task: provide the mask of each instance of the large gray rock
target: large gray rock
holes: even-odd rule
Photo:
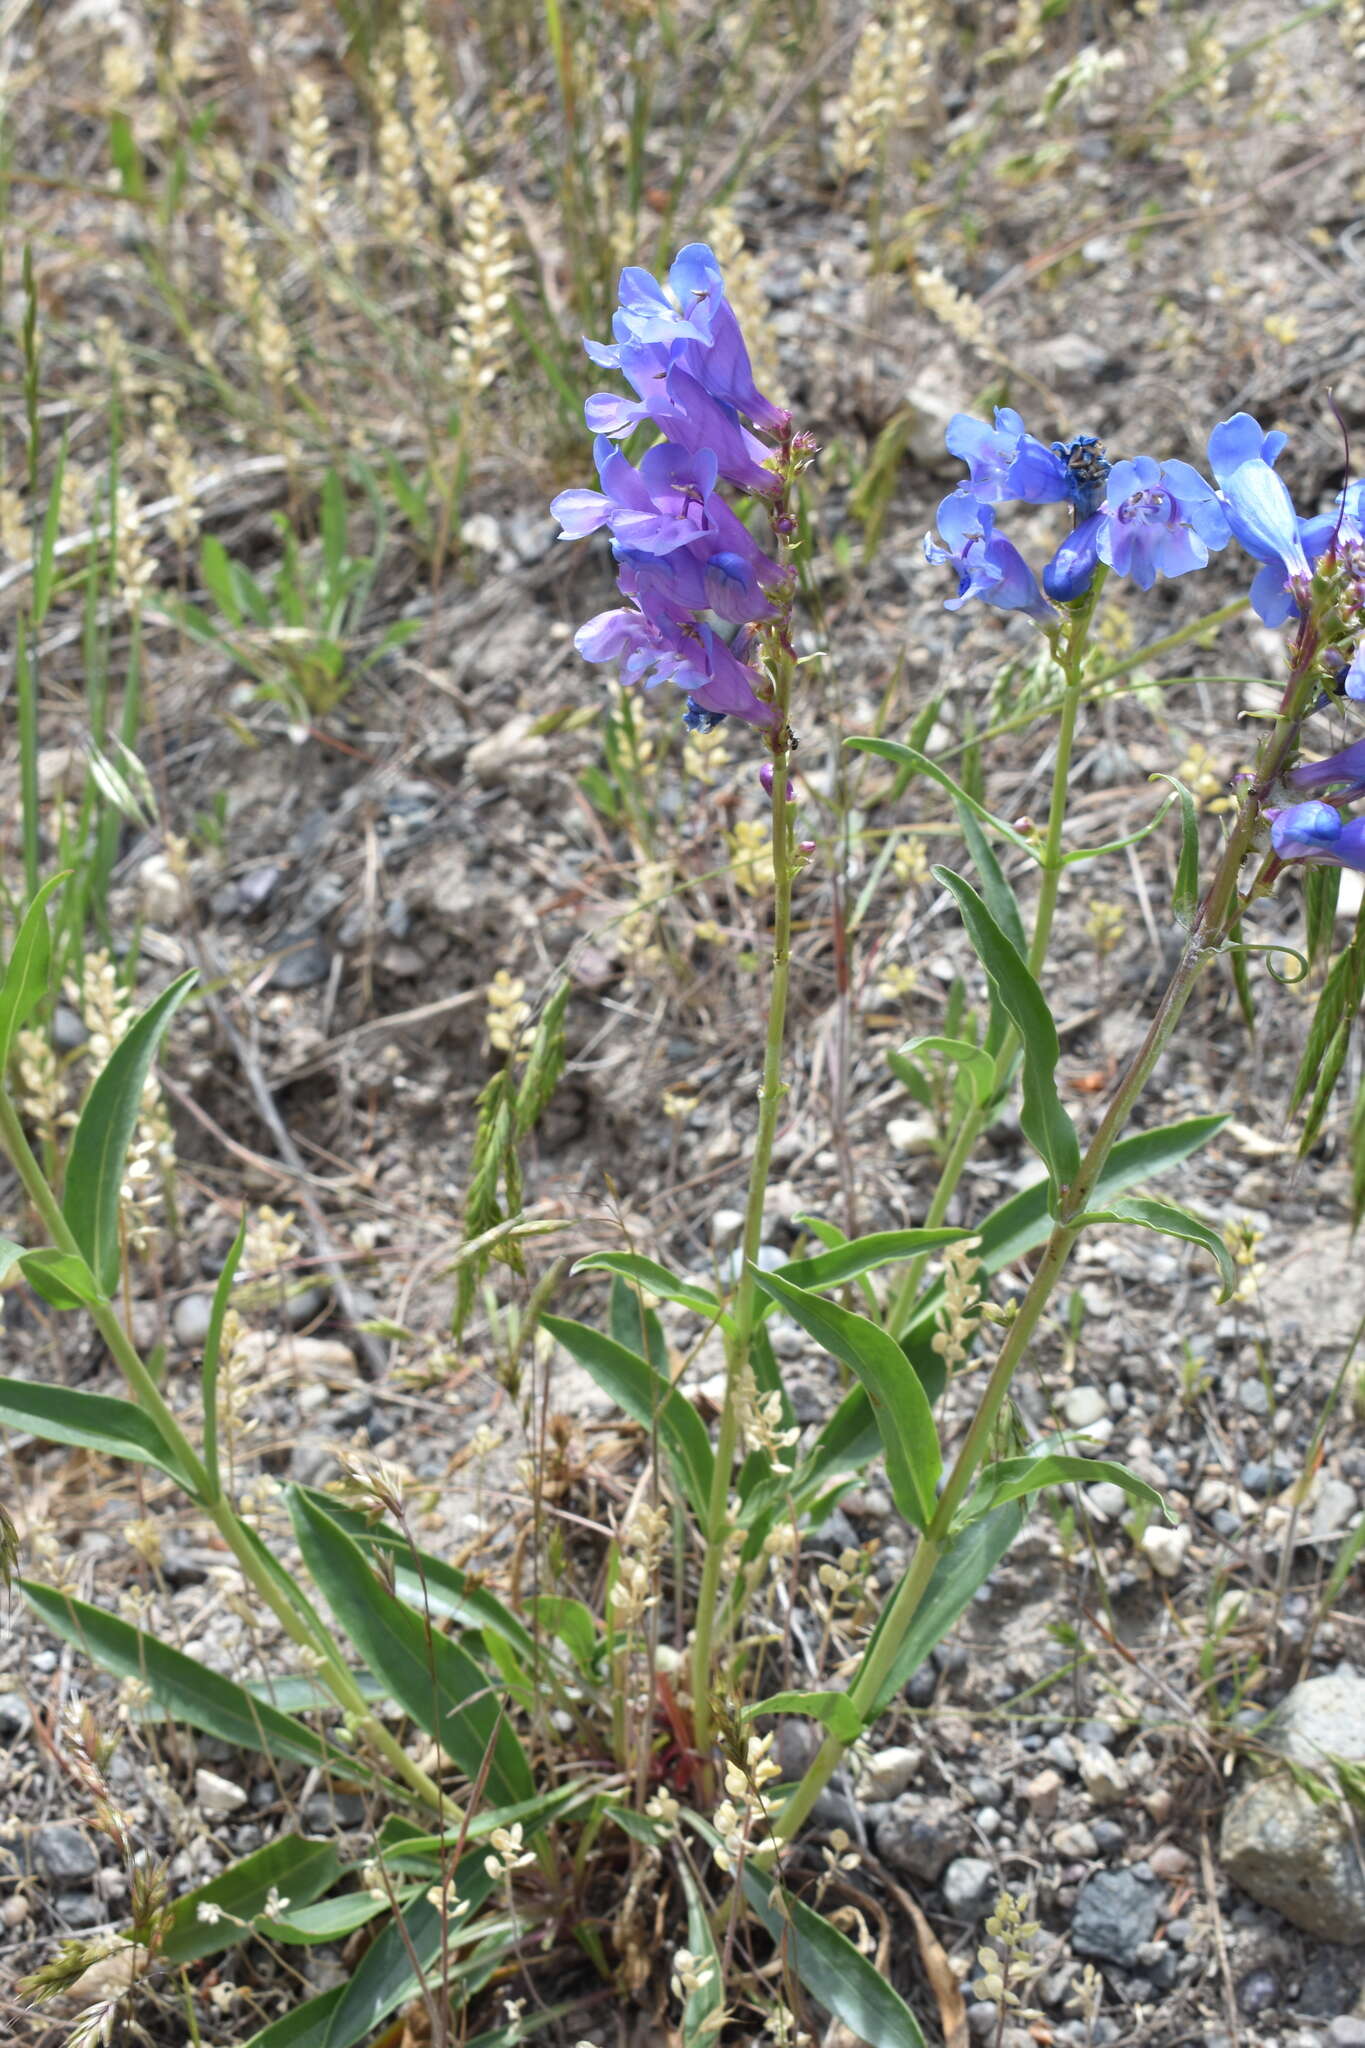
[[[1350,1821],[1340,1807],[1330,1802],[1316,1803],[1288,1773],[1274,1769],[1239,1792],[1225,1813],[1220,1844],[1222,1862],[1230,1878],[1255,1899],[1321,1939],[1350,1943],[1365,1942],[1365,1874]],[[1297,1685],[1261,1734],[1268,1747],[1331,1782],[1331,1757],[1365,1764],[1365,1678],[1344,1664],[1334,1672]]]

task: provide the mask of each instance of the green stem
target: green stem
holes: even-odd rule
[[[711,1662],[729,1520],[729,1490],[739,1436],[738,1381],[748,1361],[756,1315],[756,1275],[768,1178],[779,1109],[785,1089],[781,1070],[786,1011],[789,991],[792,891],[794,878],[792,805],[786,796],[790,751],[785,744],[772,760],[771,838],[775,883],[772,966],[763,1073],[742,1240],[739,1279],[726,1339],[726,1384],[704,1532],[704,1557],[695,1623],[692,1678],[695,1747],[705,1757],[712,1737]],[[786,652],[778,660],[776,703],[779,732],[785,735],[794,663]]]
[[[93,1321],[139,1405],[154,1420],[189,1487],[232,1552],[246,1578],[295,1644],[322,1659],[322,1674],[342,1709],[355,1720],[372,1746],[425,1803],[438,1813],[450,1805],[434,1781],[407,1756],[398,1742],[374,1716],[332,1638],[318,1621],[312,1626],[283,1593],[263,1565],[249,1532],[225,1497],[213,1498],[209,1475],[129,1337],[111,1301],[96,1299],[88,1304]],[[29,1146],[13,1103],[0,1091],[0,1143],[16,1170],[32,1205],[57,1249],[83,1257],[78,1243]]]
[[[1053,767],[1048,818],[1040,860],[1041,881],[1028,960],[1030,971],[1038,978],[1047,952],[1064,863],[1062,849],[1071,762],[1079,713],[1084,694],[1082,671],[1089,631],[1105,572],[1101,567],[1091,591],[1070,615],[1061,657],[1065,688]],[[1006,1080],[1019,1043],[1013,1024],[1007,1027],[996,1059],[994,1081],[985,1105],[974,1109],[959,1122],[923,1221],[926,1228],[937,1228],[944,1220],[962,1174],[991,1115],[996,1096]],[[926,1252],[909,1261],[886,1316],[888,1331],[898,1339],[905,1331],[921,1288],[928,1257]]]
[[[1279,715],[1264,744],[1254,780],[1244,792],[1235,823],[1171,977],[1143,1041],[1118,1084],[1071,1185],[1059,1191],[1059,1214],[1026,1294],[1009,1329],[930,1522],[920,1538],[909,1567],[848,1695],[865,1722],[874,1717],[879,1695],[948,1542],[955,1519],[990,1448],[1014,1376],[1068,1260],[1105,1165],[1180,1018],[1201,973],[1218,952],[1243,910],[1238,880],[1259,828],[1266,798],[1290,762],[1304,716],[1316,691],[1312,678],[1317,641],[1311,618],[1301,630],[1294,665]],[[789,1839],[802,1824],[848,1747],[830,1733],[778,1817],[774,1830],[779,1839]]]

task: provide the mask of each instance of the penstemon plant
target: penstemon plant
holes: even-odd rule
[[[1009,1396],[1086,1228],[1126,1224],[1204,1248],[1235,1291],[1234,1256],[1211,1225],[1146,1185],[1191,1157],[1223,1124],[1217,1115],[1134,1129],[1134,1112],[1200,978],[1216,960],[1288,949],[1246,935],[1257,904],[1291,865],[1306,868],[1310,954],[1330,951],[1331,906],[1322,877],[1365,865],[1365,821],[1344,815],[1365,790],[1365,740],[1305,763],[1308,722],[1365,703],[1365,485],[1349,483],[1326,514],[1300,519],[1274,466],[1283,442],[1241,413],[1213,430],[1206,478],[1184,461],[1110,460],[1092,435],[1044,445],[1013,411],[952,421],[947,439],[970,475],[943,503],[925,554],[959,578],[949,610],[977,599],[1036,625],[1061,676],[1049,804],[1041,827],[1005,821],[914,743],[878,736],[847,742],[950,798],[976,878],[936,866],[988,985],[983,1017],[954,1002],[947,1028],[903,1047],[894,1068],[923,1098],[950,1102],[952,1131],[922,1223],[851,1239],[812,1220],[817,1249],[768,1271],[758,1257],[781,1101],[794,894],[816,848],[800,837],[796,761],[802,673],[794,624],[810,436],[760,393],[712,251],[690,245],[660,282],[626,270],[610,343],[588,350],[634,389],[588,399],[600,488],[564,491],[554,504],[566,538],[609,533],[623,602],[578,630],[586,659],[621,662],[626,682],[679,686],[689,731],[735,719],[760,742],[771,829],[772,923],[763,1059],[737,1274],[728,1294],[630,1250],[593,1252],[575,1270],[610,1277],[608,1328],[542,1313],[542,1324],[648,1436],[651,1451],[633,1501],[601,1546],[595,1604],[555,1592],[506,1595],[417,1545],[400,1474],[358,1465],[351,1500],[288,1487],[288,1555],[265,1542],[220,1451],[221,1373],[244,1234],[222,1268],[204,1351],[198,1422],[186,1422],[132,1342],[118,1309],[122,1172],[154,1054],[194,976],[175,982],[127,1029],[89,1093],[63,1161],[38,1160],[12,1095],[0,1091],[0,1140],[27,1197],[28,1240],[0,1241],[0,1261],[55,1308],[89,1313],[127,1387],[127,1399],[0,1379],[0,1422],[160,1471],[205,1516],[293,1651],[296,1671],[253,1684],[209,1670],[144,1627],[31,1578],[23,1590],[43,1621],[163,1713],[220,1739],[365,1790],[387,1815],[363,1866],[288,1834],[177,1900],[143,1868],[125,1943],[137,1967],[179,1971],[194,2032],[190,1966],[250,1936],[304,1944],[381,1926],[350,1977],[259,2031],[256,2048],[354,2048],[410,1997],[422,1998],[434,2042],[465,2038],[464,2014],[491,1982],[566,1936],[614,1991],[674,1997],[686,2048],[703,2048],[746,2005],[785,2043],[806,1996],[879,2048],[918,2048],[924,2037],[908,2005],[818,1905],[841,1851],[809,1894],[790,1845],[855,1742],[862,1742],[1002,1559],[1043,1489],[1108,1480],[1150,1513],[1163,1505],[1144,1480],[1057,1433],[1025,1442]],[[1287,628],[1287,678],[1205,877],[1194,798],[1177,785],[1130,846],[1177,809],[1182,835],[1170,911],[1183,929],[1178,958],[1141,1042],[1085,1136],[1058,1091],[1059,1036],[1042,987],[1065,869],[1116,848],[1068,843],[1068,784],[1085,701],[1141,658],[1096,666],[1092,641],[1107,581],[1192,575],[1235,541],[1259,563],[1249,599],[1264,622]],[[763,1606],[771,1576],[877,1461],[915,1544],[844,1682],[792,1691]],[[517,1236],[515,1154],[558,1072],[563,991],[548,1005],[519,1081],[512,1063],[485,1101],[484,1186],[470,1197],[470,1255]],[[1365,979],[1365,918],[1324,979],[1296,1090],[1311,1143],[1337,1084]],[[51,880],[31,894],[0,988],[0,1071],[52,992]],[[976,1144],[1018,1096],[1020,1126],[1044,1176],[987,1214],[952,1223]],[[789,1315],[851,1378],[832,1414],[804,1439],[770,1339],[773,1312]],[[672,1371],[657,1300],[719,1330],[726,1369],[714,1435]],[[1040,575],[996,526],[998,506],[1055,506],[1066,526]],[[784,1783],[773,1728],[788,1713],[823,1730],[807,1769]],[[112,1840],[128,1843],[83,1723],[68,1742]],[[502,2048],[592,2002],[591,1995],[514,2014],[479,2041]],[[677,1901],[670,1960],[654,1965],[638,1904],[647,1890]],[[746,1977],[735,1929],[744,1913],[781,1962],[782,2003],[761,1963]],[[29,1982],[35,1998],[78,1984],[93,1955],[79,1943]],[[1030,1258],[1026,1287],[1008,1313],[982,1301],[989,1277]],[[978,1389],[961,1436],[945,1444],[949,1384]],[[1026,910],[998,848],[1038,873]],[[834,1603],[859,1577],[851,1554],[823,1580]],[[1201,618],[1153,643],[1162,652],[1206,630]],[[108,2013],[92,2005],[84,2039],[99,2039]],[[382,1696],[418,1734],[396,1734]]]

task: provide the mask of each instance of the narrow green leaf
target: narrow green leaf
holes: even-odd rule
[[[360,1510],[312,1489],[300,1488],[307,1499],[346,1532],[366,1552],[385,1552],[398,1597],[419,1611],[427,1604],[434,1616],[455,1621],[462,1628],[476,1629],[505,1638],[528,1662],[535,1660],[536,1646],[533,1636],[516,1616],[476,1580],[434,1554],[412,1546],[403,1532],[383,1521],[369,1521]]]
[[[1118,1485],[1134,1502],[1162,1513],[1169,1523],[1175,1520],[1160,1493],[1121,1464],[1110,1460],[1093,1459],[1056,1452],[1045,1453],[996,1462],[981,1473],[976,1496],[990,1510],[1027,1497],[1048,1486],[1063,1484],[1092,1485],[1103,1482]]]
[[[576,1262],[571,1271],[574,1275],[591,1271],[605,1271],[632,1281],[645,1290],[659,1298],[693,1310],[709,1321],[727,1324],[720,1301],[710,1289],[688,1280],[676,1277],[660,1264],[644,1256],[628,1253],[601,1252],[588,1255]]]
[[[0,1076],[7,1069],[14,1040],[46,993],[50,968],[51,944],[46,907],[49,898],[69,877],[69,870],[50,878],[36,893],[23,918],[0,984]]]
[[[458,1645],[383,1587],[358,1544],[303,1490],[290,1486],[286,1497],[296,1537],[311,1575],[339,1623],[375,1676],[381,1679],[399,1705],[451,1755],[471,1780],[477,1778],[490,1751],[487,1785],[494,1800],[509,1801],[534,1796],[534,1782],[521,1745],[505,1715],[488,1673]]]
[[[928,757],[901,742],[859,735],[845,741],[846,745],[856,750],[873,754],[926,776],[944,789],[979,821],[998,833],[1020,851],[1036,861],[1039,857],[1036,843],[992,813],[956,781]]]
[[[444,1915],[424,1894],[402,1909],[402,1926],[392,1922],[367,1950],[330,2015],[322,2048],[356,2048],[357,2043],[369,2040],[379,2023],[422,1988],[418,1972],[425,1974],[435,1966],[448,1939],[458,1941],[458,1935],[443,1934]],[[458,1897],[471,1901],[471,1919],[493,1889],[480,1853],[462,1858],[454,1875]],[[449,1982],[457,2007],[461,1988],[471,1990],[487,1978],[507,1943],[497,1944],[481,1969],[473,1957],[452,1967]]]
[[[1144,1196],[1126,1196],[1110,1203],[1102,1214],[1105,1219],[1127,1222],[1184,1241],[1200,1245],[1212,1255],[1218,1267],[1221,1278],[1220,1301],[1226,1301],[1237,1291],[1239,1274],[1231,1252],[1222,1235],[1181,1206]]]
[[[0,1380],[0,1426],[27,1431],[45,1440],[91,1450],[105,1457],[129,1460],[154,1466],[191,1492],[187,1476],[178,1466],[172,1448],[166,1444],[154,1420],[131,1401],[58,1386],[7,1378]]]
[[[1172,912],[1181,924],[1188,925],[1197,911],[1199,888],[1199,838],[1196,806],[1191,792],[1174,776],[1164,773],[1153,778],[1167,781],[1178,797],[1181,811],[1181,848],[1172,895]]]
[[[967,849],[981,879],[981,894],[993,918],[1022,958],[1027,958],[1028,944],[1017,899],[996,855],[971,809],[958,799],[955,809]]]
[[[171,1910],[168,1930],[158,1950],[160,1959],[174,1968],[222,1951],[257,1931],[285,1939],[273,1922],[256,1931],[250,1923],[264,1911],[272,1889],[295,1908],[306,1908],[339,1877],[342,1866],[333,1844],[287,1834],[242,1858],[211,1881],[177,1898]],[[198,1916],[201,1903],[219,1908],[222,1917],[211,1922]]]
[[[0,1282],[4,1279],[9,1272],[26,1254],[25,1247],[12,1240],[0,1236]]]
[[[774,1887],[774,1880],[750,1867],[744,1869],[743,1884],[746,1897],[807,1992],[846,2026],[854,2039],[870,2048],[926,2048],[924,2037],[910,2009],[883,1974],[846,1936],[797,1898]]]
[[[231,561],[223,544],[216,536],[207,535],[202,540],[200,554],[200,575],[205,586],[215,599],[221,611],[234,626],[242,624],[242,610],[238,597]]]
[[[125,1160],[138,1118],[143,1088],[159,1042],[174,1012],[188,996],[198,977],[193,969],[175,980],[135,1021],[117,1045],[92,1088],[79,1120],[68,1158],[63,1214],[94,1276],[107,1295],[114,1293],[119,1275],[118,1207]]]
[[[1334,935],[1336,913],[1343,870],[1332,866],[1305,863],[1299,878],[1304,905],[1305,923],[1305,948],[1311,965],[1315,965],[1330,952]]]
[[[873,1269],[913,1257],[966,1237],[967,1231],[944,1227],[874,1233],[776,1268],[778,1278],[814,1291],[836,1287]],[[810,1220],[803,1216],[795,1220],[804,1227]]]
[[[684,1495],[698,1515],[706,1513],[714,1459],[710,1443],[699,1416],[684,1395],[655,1372],[646,1361],[602,1333],[577,1322],[546,1315],[541,1323],[632,1420],[648,1431],[655,1426]]]
[[[1075,1130],[1058,1096],[1054,1077],[1061,1053],[1055,1023],[1039,986],[1023,960],[991,916],[983,900],[967,882],[944,867],[933,868],[934,877],[956,898],[972,944],[1000,999],[1013,1020],[1023,1048],[1024,1073],[1021,1127],[1048,1167],[1055,1185],[1064,1187],[1079,1170],[1080,1152]]]
[[[972,1100],[977,1107],[982,1107],[989,1101],[994,1090],[995,1059],[983,1048],[955,1038],[930,1035],[911,1040],[899,1049],[899,1057],[908,1058],[927,1052],[936,1054],[956,1066],[967,1082]]]
[[[285,1915],[274,1914],[254,1931],[267,1940],[288,1946],[299,1945],[307,1946],[343,1940],[357,1929],[390,1910],[389,1898],[366,1891],[352,1891],[310,1904],[299,1905],[294,1894],[284,1893],[291,1901],[291,1910]],[[406,1890],[397,1896],[400,1907],[407,1905],[412,1894]]]
[[[706,1979],[686,1995],[682,2013],[681,2028],[683,2048],[714,2048],[720,2028],[719,2018],[725,1997],[724,1971],[700,1887],[685,1859],[680,1859],[678,1866],[686,1894],[688,1914],[688,1949],[706,1968],[699,1973]]]
[[[898,1343],[873,1322],[769,1273],[756,1273],[757,1286],[778,1302],[823,1348],[854,1371],[866,1390],[880,1431],[889,1481],[899,1512],[914,1525],[923,1529],[934,1513],[936,1485],[941,1471],[941,1456],[930,1404],[919,1379]]]
[[[941,1553],[923,1597],[869,1715],[867,1725],[871,1726],[954,1626],[978,1589],[987,1581],[1024,1526],[1025,1509],[1015,1501],[991,1511],[950,1537]],[[864,1654],[864,1663],[877,1640],[891,1603],[889,1598]]]
[[[22,1590],[33,1609],[49,1627],[114,1676],[144,1680],[153,1699],[170,1717],[240,1747],[311,1765],[328,1765],[353,1779],[367,1775],[361,1765],[298,1721],[255,1698],[240,1685],[212,1671],[152,1635],[74,1597],[30,1581],[21,1581]]]
[[[41,1248],[21,1254],[20,1264],[22,1272],[37,1293],[52,1306],[64,1311],[97,1304],[106,1299],[81,1255],[52,1248]]]
[[[850,1744],[858,1739],[863,1729],[862,1719],[847,1693],[833,1690],[783,1691],[745,1707],[742,1718],[748,1719],[761,1714],[797,1714],[813,1718],[828,1728],[843,1743]]]
[[[246,1241],[247,1218],[245,1212],[216,1282],[203,1351],[201,1374],[201,1403],[203,1419],[202,1460],[208,1476],[210,1506],[221,1497],[221,1482],[218,1457],[216,1393],[221,1351],[222,1333],[236,1274]]]

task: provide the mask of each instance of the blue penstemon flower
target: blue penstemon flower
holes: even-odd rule
[[[774,726],[772,693],[757,662],[756,628],[780,620],[790,605],[793,573],[764,552],[718,488],[723,483],[769,502],[781,497],[778,454],[796,449],[789,415],[757,390],[745,345],[712,250],[696,243],[679,252],[663,284],[638,267],[623,270],[611,344],[584,341],[590,359],[622,373],[636,397],[595,392],[585,406],[601,488],[565,490],[551,504],[567,540],[605,529],[610,534],[624,605],[600,613],[579,629],[574,646],[589,662],[621,661],[623,679],[649,687],[670,679],[687,693],[684,725],[703,732],[728,715],[758,726]],[[635,465],[613,444],[645,423],[663,436]],[[762,437],[763,432],[781,435],[781,452]],[[778,505],[771,511],[775,530],[785,532]]]
[[[1074,524],[1041,573],[1042,591],[1034,603],[1038,581],[1010,545],[988,527],[967,552],[945,531],[946,549],[925,548],[930,561],[950,560],[958,570],[961,588],[952,608],[971,595],[1003,609],[1023,609],[1046,627],[1056,622],[1041,593],[1058,605],[1073,602],[1088,593],[1100,563],[1148,589],[1158,576],[1174,577],[1205,566],[1211,550],[1224,546],[1229,538],[1228,518],[1214,490],[1188,463],[1145,457],[1112,463],[1097,436],[1084,432],[1048,445],[1029,434],[1019,413],[1002,407],[990,426],[965,414],[955,415],[946,432],[947,446],[969,466],[965,495],[981,509],[1012,500],[1034,505],[1069,504]],[[993,556],[1003,564],[1009,546],[1010,573],[992,578],[986,571]],[[971,562],[983,565],[976,575],[969,574]]]

